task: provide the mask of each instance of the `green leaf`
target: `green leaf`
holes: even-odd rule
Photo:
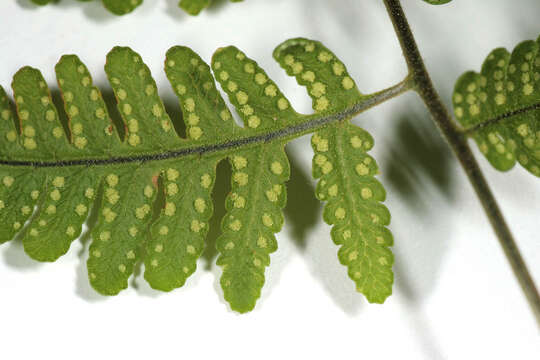
[[[231,305],[232,309],[242,313],[252,310],[264,284],[264,268],[270,264],[269,254],[278,249],[274,233],[280,232],[283,222],[282,208],[286,205],[286,192],[284,184],[289,178],[289,163],[284,150],[285,142],[276,142],[272,144],[266,144],[252,150],[239,152],[229,157],[233,172],[230,193],[226,200],[226,214],[222,223],[223,234],[217,241],[217,248],[220,253],[217,263],[222,266],[223,272],[221,283],[225,298]],[[258,65],[235,47],[228,47],[217,51],[213,58],[212,65],[219,81],[240,115],[249,132],[276,129],[297,122],[298,116],[277,86]]]
[[[42,191],[43,183],[43,179],[39,172],[29,168],[23,168],[6,165],[0,167],[0,244],[10,240],[23,229],[23,225],[30,217]],[[1,136],[0,147],[0,152],[5,160],[12,160],[24,154],[24,150],[20,143],[19,128],[15,123],[19,121],[13,111],[12,106],[3,88],[0,86],[0,132]]]
[[[457,80],[453,95],[454,113],[458,121],[477,143],[481,151],[495,168],[501,171],[506,171],[512,168],[517,160],[523,167],[536,176],[540,176],[540,112],[538,104],[540,103],[540,58],[538,54],[539,42],[530,40],[517,45],[511,55],[506,49],[500,48],[493,50],[484,62],[480,73],[470,71],[465,73]]]
[[[179,2],[179,6],[190,15],[198,15],[201,11],[209,6],[211,0],[182,0]]]
[[[123,15],[131,12],[140,5],[142,4],[143,0],[102,0],[104,6],[111,12],[117,15]],[[41,5],[46,5],[52,2],[57,2],[60,0],[31,0],[34,4]],[[90,0],[79,0],[77,1],[85,2],[92,1]]]
[[[448,3],[453,0],[422,0],[430,4],[435,5],[440,5]]]
[[[31,0],[34,4],[39,5],[46,5],[52,2],[54,2],[54,0]]]
[[[179,5],[186,12],[191,15],[197,15],[203,10],[211,5],[212,1],[213,0],[180,0]],[[244,0],[242,0],[229,0],[232,2],[240,2]]]
[[[165,205],[158,220],[152,225],[150,238],[146,247],[148,255],[145,260],[145,278],[153,288],[164,291],[170,291],[183,285],[187,278],[196,270],[196,261],[204,249],[204,242],[208,229],[208,224],[213,212],[211,193],[215,181],[216,167],[222,156],[209,156],[195,161],[189,159],[176,161],[170,168],[164,169],[162,175],[165,194]],[[210,143],[212,139],[237,135],[241,129],[235,125],[232,117],[221,96],[215,87],[215,83],[209,67],[200,57],[189,48],[177,46],[170,49],[167,54],[165,71],[174,91],[179,98],[188,137],[195,143]],[[183,216],[174,216],[173,209]]]
[[[132,273],[135,264],[141,257],[141,249],[147,236],[147,230],[152,217],[151,211],[156,192],[157,184],[158,169],[151,166],[129,165],[127,166],[103,169],[101,179],[105,179],[103,186],[102,206],[99,210],[98,222],[92,232],[92,243],[89,250],[90,254],[87,264],[90,281],[93,287],[99,292],[105,295],[114,295],[126,288],[128,284],[127,280]]]
[[[56,159],[73,151],[68,145],[62,125],[59,120],[57,111],[52,102],[50,92],[40,72],[36,69],[29,67],[24,67],[15,74],[13,79],[12,86],[17,107],[20,123],[22,133],[19,139],[24,149],[35,158],[46,159]],[[73,105],[72,111],[78,111],[77,105]]]
[[[81,153],[91,154],[112,155],[115,149],[119,149],[121,144],[117,133],[113,131],[113,124],[108,113],[107,107],[102,98],[99,89],[93,85],[91,76],[86,67],[76,55],[65,55],[60,60],[55,69],[64,102],[64,109],[70,120],[70,140]],[[57,136],[62,133],[57,132]]]
[[[118,103],[118,110],[127,128],[126,141],[132,152],[162,151],[180,145],[181,141],[175,132],[171,121],[158,94],[156,85],[147,66],[143,62],[139,55],[129,48],[125,47],[116,47],[108,54],[105,70]]]
[[[313,161],[313,176],[320,179],[316,191],[317,199],[326,202],[324,213],[324,221],[333,226],[331,235],[335,243],[341,246],[338,254],[341,263],[347,266],[350,278],[355,281],[358,291],[364,294],[369,302],[382,303],[392,293],[393,275],[392,270],[393,256],[388,247],[393,244],[393,236],[386,227],[390,221],[390,213],[381,203],[385,198],[384,188],[374,177],[378,169],[374,159],[365,153],[373,147],[373,140],[367,132],[347,121],[319,131],[312,136],[312,144],[315,154]],[[320,43],[299,38],[288,40],[278,47],[274,53],[276,59],[289,75],[294,75],[300,85],[306,86],[313,101],[313,108],[318,112],[332,112],[360,101],[365,97],[358,90],[342,62],[329,50]]]
[[[171,119],[166,112],[148,68],[137,53],[127,47],[115,47],[107,56],[105,70],[115,96],[121,120],[114,124],[86,66],[74,55],[63,55],[55,69],[67,119],[63,121],[52,101],[48,87],[38,70],[26,66],[14,75],[13,85],[15,107],[0,86],[0,195],[0,242],[6,242],[20,233],[26,253],[38,261],[54,261],[68,251],[72,241],[78,237],[90,213],[97,213],[97,223],[91,230],[91,242],[87,264],[90,282],[100,294],[115,295],[125,288],[137,262],[145,262],[145,280],[155,289],[169,291],[182,286],[196,269],[197,260],[203,251],[213,209],[212,194],[218,162],[228,159],[233,169],[221,234],[216,245],[220,255],[217,262],[222,268],[221,283],[225,297],[233,310],[244,313],[253,309],[260,295],[271,253],[277,250],[276,234],[283,225],[283,209],[287,199],[285,182],[290,178],[290,167],[284,148],[291,139],[314,131],[314,176],[320,179],[316,196],[327,202],[323,219],[333,225],[332,238],[340,246],[339,257],[360,291],[372,302],[382,302],[391,292],[392,274],[391,233],[386,229],[391,216],[381,203],[385,191],[373,176],[377,170],[376,162],[365,153],[373,146],[373,139],[363,130],[351,124],[348,119],[370,98],[359,93],[343,64],[327,49],[317,42],[304,39],[293,39],[279,46],[274,54],[281,65],[303,85],[307,87],[317,113],[308,116],[297,113],[277,85],[257,63],[235,47],[220,48],[213,56],[212,69],[190,48],[175,46],[166,53],[165,72],[179,100],[187,137],[179,137]],[[245,125],[238,126],[217,89],[212,71]]]
[[[145,260],[145,278],[154,289],[165,291],[169,291],[182,286],[190,275],[195,272],[197,260],[205,248],[205,239],[209,228],[208,224],[213,212],[213,206],[211,194],[215,180],[216,166],[220,158],[215,156],[200,161],[186,160],[180,160],[174,166],[164,170],[162,175],[166,197],[165,204],[160,213],[160,217],[152,224],[150,237],[147,242],[146,248],[147,256]],[[175,213],[181,214],[180,218]]]
[[[143,0],[102,0],[103,5],[111,12],[116,15],[124,15],[130,13],[142,4]],[[203,10],[211,5],[212,0],[180,0],[179,7],[191,15],[198,15]],[[30,0],[37,5],[46,5],[52,2],[57,2],[60,0]],[[232,2],[240,2],[244,0],[229,0]],[[77,0],[83,2],[93,1],[91,0]]]
[[[131,12],[140,5],[142,4],[143,0],[102,0],[105,7],[111,12],[117,15],[123,15]]]
[[[43,189],[43,195],[40,201],[40,209],[23,237],[23,242],[26,253],[36,260],[43,261],[54,261],[67,252],[72,241],[76,239],[81,233],[82,225],[86,219],[92,198],[84,196],[85,191],[92,188],[99,179],[95,179],[95,171],[80,167],[72,168],[62,168],[54,174],[44,174],[44,184],[36,189]]]

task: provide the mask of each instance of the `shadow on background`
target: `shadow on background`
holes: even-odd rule
[[[229,0],[211,0],[210,6],[206,9],[202,11],[206,11],[210,14],[214,14],[218,12],[223,8],[227,6],[231,6],[240,5],[241,7],[241,4],[235,4]],[[175,3],[178,4],[178,1]],[[184,11],[180,9],[182,12]]]
[[[39,268],[43,265],[29,257],[24,251],[24,249],[21,236],[17,236],[16,238],[10,241],[6,248],[3,252],[3,259],[5,264],[12,268],[22,271],[30,270]]]
[[[419,280],[406,277],[410,272],[400,268],[402,263],[413,262],[409,253],[406,259],[399,259],[400,254],[396,252],[396,262],[395,266],[396,284],[410,302],[417,303],[430,292],[435,284],[442,257],[447,247],[447,240],[450,234],[441,230],[442,223],[449,221],[439,217],[436,207],[442,203],[453,203],[453,181],[457,167],[451,152],[426,112],[412,109],[402,111],[402,115],[397,120],[391,140],[387,142],[387,155],[381,165],[385,183],[393,197],[400,198],[400,205],[405,208],[408,216],[414,218],[422,229],[421,233],[404,232],[395,234],[398,241],[404,242],[403,249],[419,251],[416,255],[422,263],[423,269],[422,284],[415,284],[423,290],[418,294],[413,284]],[[414,242],[416,249],[407,249],[407,237]],[[395,217],[400,215],[394,212]]]
[[[312,182],[312,178],[311,174],[306,174],[299,164],[299,160],[293,151],[286,151],[290,162],[290,179],[287,185],[287,204],[284,210],[284,215],[290,231],[291,238],[302,252],[306,248],[308,231],[317,225],[321,220],[320,211],[321,213],[321,204],[319,200],[315,198],[315,189]]]
[[[429,199],[424,199],[422,195],[424,191],[423,184],[433,185],[448,201],[452,201],[452,180],[455,169],[452,165],[452,155],[449,148],[429,118],[427,114],[410,114],[403,115],[394,123],[395,131],[394,139],[389,143],[393,144],[387,147],[388,155],[382,167],[386,183],[388,185],[418,211],[427,211],[429,206]]]
[[[100,89],[102,95],[103,101],[104,101],[110,118],[117,131],[118,135],[120,139],[124,139],[127,131],[122,119],[119,111],[117,105],[116,99],[114,93],[108,85],[105,89]]]
[[[189,16],[189,15],[182,10],[179,6],[179,4],[180,0],[166,0],[167,2],[166,15],[173,19],[173,20],[180,21],[186,20]]]
[[[18,5],[22,8],[27,9],[34,10],[39,8],[42,7],[38,5],[33,3],[31,0],[16,0]],[[55,1],[50,4],[52,5],[56,5],[56,2],[57,4],[59,0],[53,0]]]
[[[337,256],[338,247],[334,244],[330,236],[330,228],[326,226],[318,226],[323,222],[322,217],[323,204],[315,196],[315,182],[309,170],[303,170],[307,167],[301,165],[297,154],[310,148],[309,141],[300,141],[289,148],[288,154],[291,164],[291,179],[288,185],[288,200],[285,215],[291,239],[302,254],[311,274],[321,285],[332,301],[345,313],[352,316],[360,310],[362,303],[362,297],[354,291],[354,283],[348,278],[346,268],[341,265]]]
[[[368,2],[352,0],[341,0],[338,7],[334,2],[322,0],[302,0],[302,7],[310,10],[305,12],[305,21],[307,26],[310,26],[310,30],[317,34],[323,35],[325,28],[320,26],[321,20],[319,17],[321,13],[332,14],[331,20],[340,25],[344,30],[344,34],[354,41],[361,41],[367,32],[369,32],[368,24],[364,21],[359,21],[361,14],[369,14],[371,10],[371,4]]]
[[[29,219],[24,225],[21,231],[17,234],[13,240],[9,241],[9,245],[3,253],[4,262],[8,266],[21,271],[33,270],[43,266],[43,264],[33,259],[25,253],[23,244],[22,240],[28,229],[29,224],[37,215],[39,211],[37,206],[33,214]]]
[[[53,88],[55,89],[50,89],[51,96],[53,103],[56,107],[59,119],[65,134],[70,134],[68,117],[64,107],[64,103],[60,92],[58,88]]]
[[[453,183],[455,172],[459,171],[450,149],[444,141],[424,107],[418,108],[414,105],[402,110],[395,123],[388,119],[394,125],[392,135],[386,143],[386,156],[380,163],[384,175],[383,182],[392,197],[399,199],[399,211],[392,209],[394,219],[398,219],[402,213],[404,226],[393,227],[396,241],[394,270],[395,278],[395,289],[404,297],[410,325],[418,335],[418,340],[427,356],[432,359],[444,359],[436,337],[433,333],[429,321],[423,313],[422,302],[434,289],[438,281],[438,276],[451,233],[449,219],[439,217],[438,206],[453,202]],[[414,226],[406,224],[409,219],[415,222]]]

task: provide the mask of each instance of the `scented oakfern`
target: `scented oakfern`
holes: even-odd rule
[[[143,3],[143,0],[102,0],[104,7],[112,13],[118,15],[122,15],[130,13]],[[212,2],[212,0],[180,0],[178,6],[191,15],[198,15],[201,11],[209,6]],[[56,2],[59,0],[30,0],[37,5],[46,5],[52,2]],[[239,2],[244,0],[229,0],[232,2]],[[92,0],[78,0],[83,2],[87,2]]]
[[[528,40],[518,45],[511,54],[505,48],[499,48],[492,51],[484,62],[480,73],[469,71],[462,75],[456,83],[453,98],[455,116],[466,132],[472,136],[487,159],[497,170],[506,171],[512,168],[517,160],[523,167],[536,176],[540,177],[540,106],[540,66],[539,41]]]
[[[97,224],[91,229],[92,240],[87,264],[90,283],[100,293],[113,296],[126,288],[136,263],[144,260],[146,281],[155,289],[169,291],[182,286],[195,270],[197,261],[203,250],[213,208],[211,195],[219,162],[227,158],[233,170],[221,235],[217,240],[218,262],[222,269],[221,283],[226,299],[234,310],[245,313],[253,308],[264,283],[264,273],[277,246],[275,234],[281,230],[290,169],[284,146],[293,138],[313,131],[312,145],[315,151],[313,174],[319,181],[315,195],[325,203],[324,220],[332,225],[332,239],[340,246],[339,259],[345,265],[358,290],[371,302],[382,303],[392,292],[392,236],[388,228],[390,213],[382,204],[386,193],[374,176],[377,172],[376,161],[366,153],[373,147],[373,140],[367,132],[350,123],[350,117],[373,97],[361,94],[341,61],[319,42],[305,39],[293,39],[280,44],[273,55],[284,69],[306,88],[313,101],[314,115],[303,115],[296,112],[279,88],[255,62],[235,47],[222,48],[215,53],[210,67],[189,48],[177,46],[166,52],[165,72],[180,102],[187,138],[180,138],[159,97],[156,85],[148,68],[137,53],[127,47],[116,47],[108,54],[105,70],[115,95],[122,122],[119,126],[113,124],[101,95],[84,64],[74,55],[63,56],[55,68],[67,118],[63,125],[41,72],[29,67],[22,68],[14,77],[12,85],[16,108],[14,112],[4,90],[0,88],[0,147],[0,241],[5,242],[20,234],[27,254],[38,261],[54,261],[67,252],[80,233],[91,209],[98,214]],[[238,126],[216,87],[212,71],[245,125]],[[162,206],[154,212],[159,193],[164,199]]]
[[[142,4],[143,0],[102,0],[104,6],[111,12],[117,15],[122,15],[130,13]],[[191,15],[198,15],[203,10],[211,5],[212,0],[180,0],[178,6]],[[44,5],[60,0],[30,0],[37,5]],[[438,5],[450,2],[452,0],[423,0],[431,4]],[[240,2],[244,0],[228,0],[232,2]],[[78,0],[83,2],[92,1],[90,0]]]
[[[435,5],[440,5],[445,4],[450,2],[452,0],[424,0],[425,2]]]

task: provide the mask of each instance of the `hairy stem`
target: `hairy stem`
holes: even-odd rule
[[[393,24],[411,75],[415,85],[415,89],[423,100],[438,127],[453,150],[469,179],[497,236],[507,258],[527,298],[539,326],[540,326],[540,297],[536,287],[503,216],[478,164],[467,143],[467,139],[454,122],[435,89],[423,62],[415,40],[402,8],[399,0],[383,0]]]
[[[120,157],[72,159],[57,161],[47,161],[9,160],[0,159],[0,165],[36,167],[34,168],[76,166],[91,166],[156,161],[221,152],[253,146],[278,139],[289,140],[314,132],[330,124],[348,119],[375,106],[391,99],[411,89],[413,85],[411,78],[407,77],[402,82],[383,90],[367,96],[359,102],[337,113],[328,115],[317,115],[305,116],[309,119],[297,125],[286,127],[267,133],[234,139],[224,143],[190,146],[159,153],[145,154]]]

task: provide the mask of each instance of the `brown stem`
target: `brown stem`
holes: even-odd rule
[[[540,295],[521,255],[514,239],[491,191],[467,142],[467,138],[458,128],[435,90],[422,59],[415,40],[402,8],[399,0],[383,0],[393,24],[411,75],[415,85],[415,89],[423,100],[434,120],[457,157],[477,195],[494,230],[516,277],[520,284],[539,326],[540,326]]]

